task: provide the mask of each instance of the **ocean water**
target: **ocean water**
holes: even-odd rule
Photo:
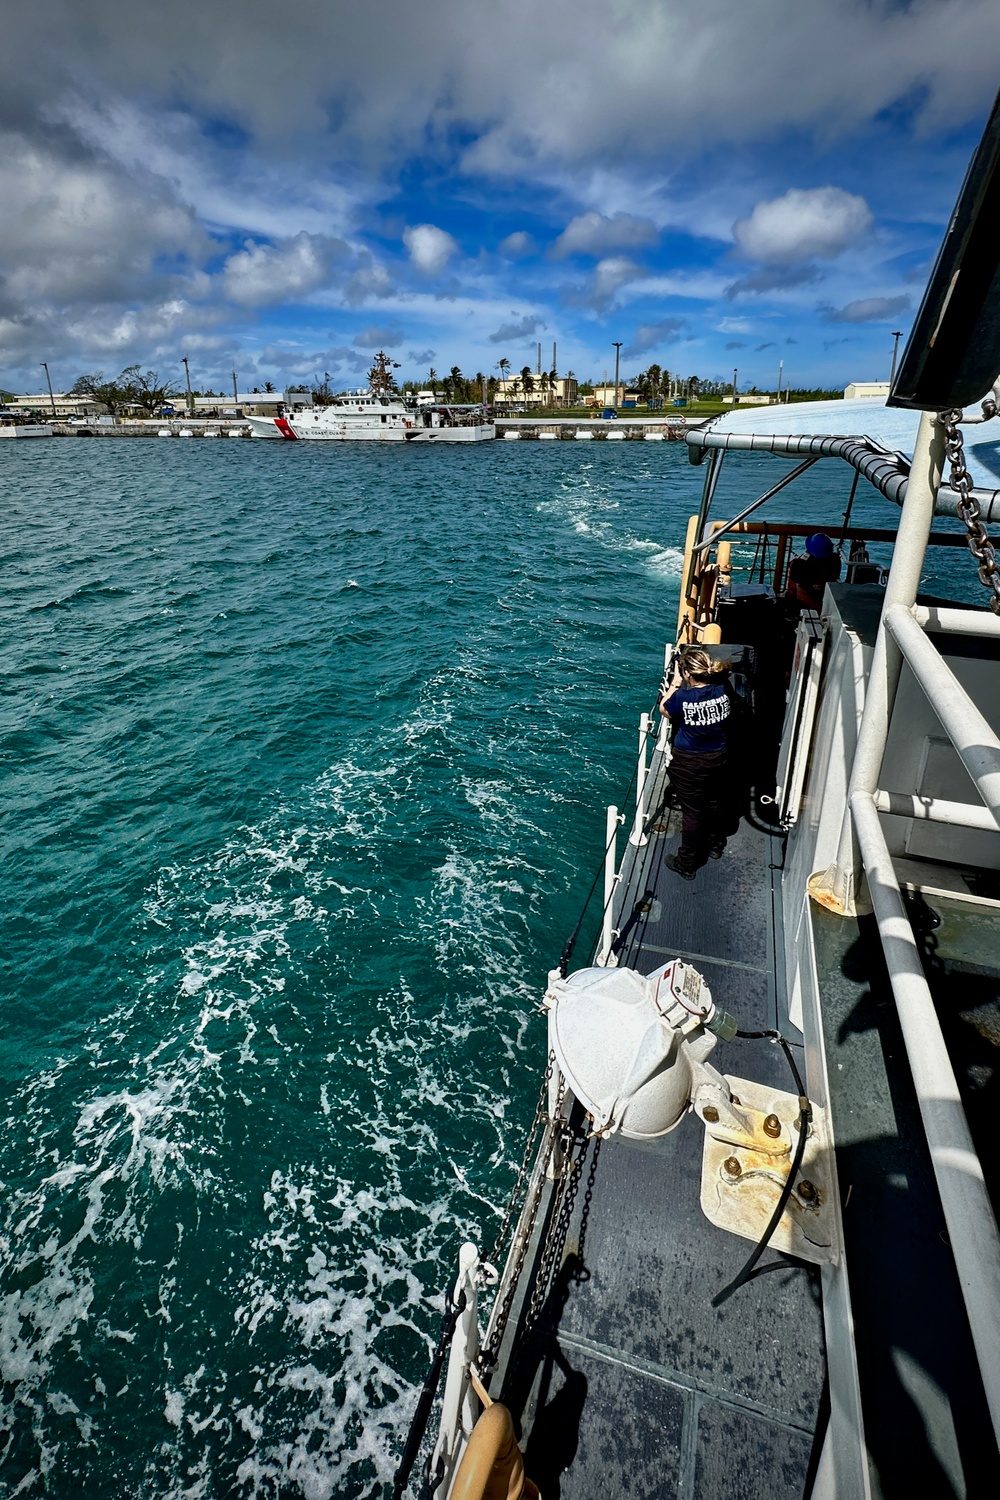
[[[703,480],[681,444],[495,444],[469,449],[75,440],[2,445],[3,667],[0,732],[3,779],[0,1110],[0,1494],[70,1497],[350,1497],[386,1494],[462,1240],[492,1241],[533,1107],[545,1034],[536,1004],[602,854],[604,809],[630,779],[638,715],[650,707],[676,612],[681,542]],[[830,523],[843,511],[850,474],[831,462],[771,508],[779,515]],[[760,454],[728,463],[719,515],[760,493],[786,465]],[[956,552],[927,581],[961,594],[972,566]],[[898,513],[868,491],[854,513],[893,525]]]

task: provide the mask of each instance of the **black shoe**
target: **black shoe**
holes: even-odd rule
[[[722,858],[724,854],[727,842],[723,841],[710,847],[708,854],[709,859],[718,860]]]
[[[690,882],[695,880],[695,872],[689,871],[678,864],[676,855],[670,854],[664,857],[664,865],[685,880]]]

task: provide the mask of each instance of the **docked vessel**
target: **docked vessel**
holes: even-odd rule
[[[491,441],[497,434],[484,406],[438,402],[432,391],[403,396],[396,391],[392,377],[392,363],[383,352],[377,355],[369,372],[368,391],[338,395],[325,405],[296,408],[275,417],[247,417],[252,437],[285,440],[311,440],[443,443]]]
[[[1,409],[0,414],[0,439],[12,439],[51,437],[55,434],[51,424],[9,409]]]
[[[540,995],[548,1033],[522,1166],[492,1247],[464,1244],[393,1492],[454,1497],[738,1496],[742,1499],[994,1494],[1000,1479],[1000,1178],[993,1144],[1000,1073],[1000,566],[984,522],[1000,518],[996,428],[1000,367],[1000,257],[994,227],[1000,203],[1000,108],[995,108],[965,183],[889,399],[732,412],[687,434],[693,462],[707,461],[701,508],[688,525],[678,621],[654,700],[673,677],[678,650],[693,643],[730,671],[733,718],[727,766],[742,817],[722,857],[679,879],[671,719],[645,713],[629,801],[607,809],[602,908],[590,963],[572,968],[583,915]],[[819,461],[846,463],[851,495],[836,537],[844,577],[826,583],[817,609],[786,602],[793,553],[816,528],[761,512]],[[717,494],[727,452],[759,451],[793,460],[786,474],[736,517],[719,516]],[[953,601],[919,591],[933,556],[968,557],[968,584]],[[897,529],[851,523],[859,483],[902,507]],[[887,572],[869,549],[892,546]]]

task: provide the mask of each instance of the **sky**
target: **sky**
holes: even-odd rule
[[[185,354],[198,389],[230,390],[235,369],[241,387],[311,383],[329,373],[335,388],[358,386],[377,348],[399,361],[399,379],[425,379],[429,367],[494,373],[499,360],[550,368],[555,341],[559,373],[599,379],[614,367],[614,341],[621,341],[623,375],[655,363],[679,374],[774,389],[782,360],[786,385],[814,387],[888,378],[894,330],[907,333],[962,178],[1000,82],[1000,3],[992,0],[486,0],[242,1],[39,0],[7,10],[0,68],[0,384],[16,392],[43,390],[46,359],[58,391],[87,371],[112,375],[136,361],[177,382]]]

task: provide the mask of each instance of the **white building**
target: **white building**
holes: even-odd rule
[[[852,382],[844,390],[844,399],[873,398],[880,398],[884,401],[888,397],[890,389],[889,382]]]
[[[578,383],[574,377],[557,377],[550,386],[548,377],[532,376],[533,388],[526,392],[522,389],[520,376],[510,376],[497,387],[492,403],[497,406],[533,406],[538,407],[575,404],[578,398]]]
[[[51,397],[47,391],[43,394],[13,395],[6,404],[9,409],[26,412],[34,412],[44,417],[53,417],[53,404],[55,408],[54,419],[62,419],[74,415],[92,415],[102,410],[100,404],[86,397],[58,392]]]

